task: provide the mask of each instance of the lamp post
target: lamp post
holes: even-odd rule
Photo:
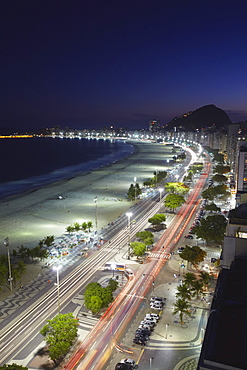
[[[164,189],[160,187],[158,190],[159,190],[160,196],[160,207],[159,207],[161,210],[161,195],[163,190]]]
[[[4,243],[7,249],[8,263],[9,275],[9,279],[10,289],[12,292],[13,287],[12,280],[11,265],[10,257],[9,246],[9,239],[7,236],[4,241]]]
[[[130,219],[132,215],[131,211],[130,213],[129,211],[128,213],[126,213],[127,218],[128,216],[128,227],[127,225],[128,229],[128,259],[130,259]]]
[[[165,338],[166,340],[167,338],[168,330],[169,324],[166,324]]]
[[[57,287],[58,301],[58,312],[60,315],[60,284],[59,275],[59,271],[61,268],[60,264],[59,266],[54,266],[53,268],[57,273],[57,284],[56,282]]]
[[[154,275],[150,274],[148,274],[144,273],[143,276],[147,276],[146,275],[152,276],[153,279],[152,283],[152,288],[154,293]]]
[[[97,196],[94,197],[95,207],[95,222],[96,234],[97,232],[98,223],[97,216]]]
[[[155,167],[155,182],[157,188],[157,167]]]
[[[136,183],[137,177],[134,177],[135,187],[135,203],[136,201]]]

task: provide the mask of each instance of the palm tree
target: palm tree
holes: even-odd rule
[[[69,234],[70,233],[74,231],[74,226],[71,226],[71,225],[67,227],[66,230]]]
[[[204,293],[203,292],[203,284],[201,280],[195,280],[192,285],[193,296],[194,295],[196,295],[197,300],[198,299],[200,294]]]
[[[180,298],[184,300],[188,299],[189,301],[191,298],[191,292],[186,284],[182,284],[182,285],[177,287],[177,290],[176,297]]]
[[[183,316],[186,315],[191,316],[191,312],[189,310],[189,303],[184,299],[179,298],[174,304],[174,310],[172,314],[175,315],[178,313],[179,313],[180,320],[180,324],[183,324]]]
[[[82,224],[82,228],[85,232],[87,230],[88,226],[89,225],[85,222],[83,222]]]
[[[74,229],[75,231],[79,231],[80,229],[80,225],[77,221],[75,224],[74,222]]]
[[[185,274],[184,277],[183,283],[189,287],[190,289],[193,285],[193,283],[196,279],[196,277],[194,273],[191,273],[189,272]]]
[[[27,270],[26,266],[22,260],[20,261],[19,262],[17,266],[17,269],[19,274],[20,280],[20,285],[21,283],[21,279],[22,275],[24,275],[27,271]]]
[[[91,229],[93,225],[92,221],[88,221],[87,226],[87,227],[89,230],[90,233],[90,229]]]
[[[211,279],[211,275],[207,272],[203,271],[200,271],[200,279],[202,282],[204,287],[207,289]]]

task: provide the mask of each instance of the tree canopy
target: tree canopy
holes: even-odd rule
[[[145,245],[152,245],[154,241],[154,236],[152,232],[148,231],[141,231],[136,234],[136,237],[140,239]]]
[[[148,222],[152,224],[152,226],[159,226],[161,223],[166,221],[166,215],[162,214],[157,214],[152,217],[148,219]]]
[[[204,219],[203,217],[201,220],[201,225],[194,227],[194,230],[197,237],[200,238],[204,239],[207,243],[213,242],[221,244],[224,238],[224,234],[226,230],[226,226],[227,222],[226,218],[222,215],[211,215],[213,216],[208,216]]]
[[[136,255],[138,257],[143,256],[146,250],[146,245],[143,243],[137,241],[135,242],[130,243],[130,247],[132,250],[134,255]]]
[[[215,174],[212,178],[213,181],[220,183],[226,183],[228,181],[227,177],[222,174],[217,174],[219,173]]]
[[[138,183],[133,184],[135,185],[131,184],[127,194],[127,198],[130,200],[135,200],[142,192],[140,187]]]
[[[64,357],[75,340],[77,336],[78,325],[78,321],[74,318],[72,313],[66,314],[60,314],[56,315],[53,319],[49,320],[47,324],[39,331],[43,335],[49,350],[49,355],[52,360],[56,363]]]
[[[176,194],[168,194],[165,199],[164,202],[165,207],[166,207],[174,211],[175,209],[179,207],[186,202],[183,196]]]
[[[205,251],[198,246],[193,246],[191,247],[186,245],[183,251],[179,254],[182,260],[186,260],[192,264],[193,265],[197,265],[198,263],[203,261],[207,254]]]
[[[183,195],[189,192],[189,187],[183,183],[181,182],[169,182],[165,184],[165,190],[169,193],[173,193],[181,195]]]
[[[212,186],[206,189],[202,192],[202,197],[205,199],[212,201],[216,198],[229,197],[230,193],[227,186],[224,184],[219,184],[221,185],[213,186]]]
[[[94,313],[98,313],[101,309],[108,307],[108,306],[113,300],[113,291],[117,289],[118,283],[117,284],[117,285],[110,282],[109,283],[107,287],[103,287],[97,282],[92,282],[87,285],[85,289],[84,296],[84,302],[86,307]]]
[[[216,173],[221,174],[225,174],[230,172],[230,166],[227,166],[219,164],[220,165],[216,165],[213,172]]]
[[[216,204],[212,203],[210,204],[204,206],[206,207],[204,207],[206,211],[215,212],[219,212],[221,211],[221,207],[220,209]]]

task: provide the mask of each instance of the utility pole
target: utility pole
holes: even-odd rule
[[[9,239],[7,236],[4,241],[4,243],[7,249],[8,262],[9,274],[9,279],[10,289],[12,292],[13,287],[12,280],[11,265],[10,257],[9,246]]]

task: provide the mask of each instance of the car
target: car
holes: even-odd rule
[[[160,316],[158,314],[154,313],[150,313],[146,314],[145,318],[155,318],[157,320],[161,319],[160,318]]]
[[[151,331],[153,331],[153,327],[150,325],[144,324],[146,325],[139,325],[138,329],[139,328],[140,329],[145,329]]]
[[[144,320],[140,322],[140,325],[147,325],[153,327],[155,326],[155,322],[153,322]]]
[[[158,322],[158,319],[155,317],[145,316],[144,321],[148,322],[148,321],[156,323]]]
[[[133,341],[133,343],[145,346],[147,342],[144,340],[136,338],[134,338]]]
[[[123,359],[119,362],[121,363],[125,363],[123,364],[131,365],[134,369],[135,365],[135,361],[132,359]]]
[[[159,310],[162,310],[163,306],[161,305],[156,304],[158,305],[153,304],[155,305],[150,306],[151,308],[157,310],[155,309]]]
[[[194,238],[193,235],[189,234],[187,235],[185,235],[184,238],[189,239],[193,239]]]
[[[149,336],[145,335],[136,334],[135,337],[135,339],[143,340],[144,341],[148,341],[149,340]]]
[[[166,298],[162,297],[154,296],[150,298],[150,302],[155,301],[165,302]]]
[[[147,329],[137,329],[136,332],[136,334],[140,334],[150,336],[151,335],[151,331]]]
[[[131,365],[123,363],[119,363],[115,366],[115,370],[132,370],[133,368]]]
[[[177,253],[182,253],[185,248],[186,247],[180,247],[179,249],[178,247]]]

